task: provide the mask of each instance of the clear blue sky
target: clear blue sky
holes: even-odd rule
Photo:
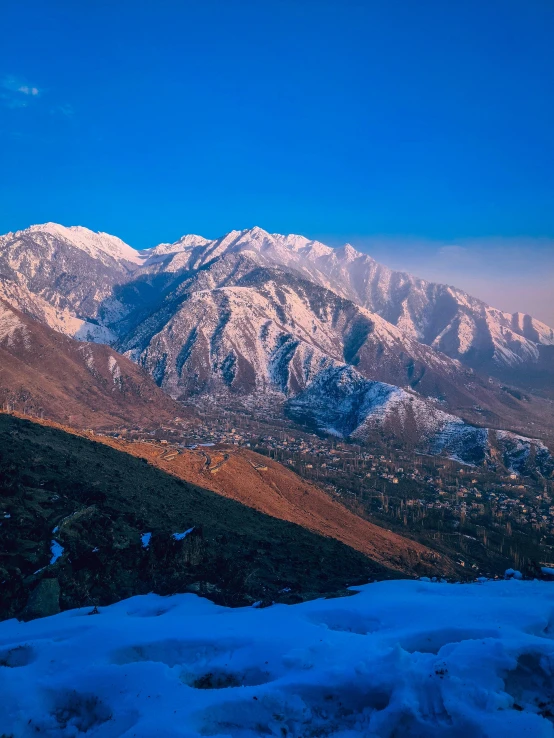
[[[554,237],[554,3],[550,0],[390,0],[264,0],[248,1],[4,0],[0,13],[0,233],[48,220],[112,232],[140,249],[194,231],[209,237],[256,224],[272,231],[298,232],[336,244],[346,239],[361,242],[375,234],[440,242],[496,236]]]

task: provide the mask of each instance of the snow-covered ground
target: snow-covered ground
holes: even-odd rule
[[[134,597],[89,615],[91,607],[28,623],[5,621],[0,626],[0,734],[22,738],[29,736],[146,737],[209,736],[298,736],[460,737],[545,738],[554,734],[554,583],[512,580],[468,585],[410,581],[368,584],[352,597],[315,601],[293,606],[228,609],[192,595]]]

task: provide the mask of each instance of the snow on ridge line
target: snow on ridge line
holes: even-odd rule
[[[348,598],[315,600],[292,606],[225,608],[191,594],[163,597],[152,594],[134,597],[102,609],[91,619],[89,607],[26,623],[11,620],[0,623],[0,660],[11,668],[0,669],[0,686],[6,705],[0,713],[0,733],[28,738],[39,733],[67,737],[89,732],[100,738],[118,735],[222,735],[253,738],[261,734],[273,736],[378,736],[409,735],[421,738],[445,738],[450,735],[484,738],[515,738],[521,735],[552,738],[554,643],[543,626],[552,618],[552,584],[511,579],[497,582],[481,579],[479,583],[458,585],[420,581],[388,581],[357,587],[358,594]]]
[[[16,232],[16,236],[29,232],[48,232],[65,238],[84,250],[98,249],[115,258],[139,265],[145,265],[151,258],[155,264],[157,248],[162,253],[169,249],[168,254],[194,246],[205,247],[206,256],[213,257],[241,247],[252,248],[256,251],[261,251],[277,263],[298,268],[309,274],[310,278],[320,283],[325,276],[333,281],[331,288],[340,293],[344,293],[339,284],[341,277],[336,268],[348,272],[349,265],[360,259],[369,265],[372,273],[379,274],[384,286],[394,279],[409,282],[417,293],[422,295],[433,283],[403,272],[396,272],[375,262],[369,255],[357,250],[349,243],[337,248],[330,247],[318,241],[296,234],[270,233],[257,226],[248,229],[234,230],[216,239],[209,240],[194,234],[186,234],[173,244],[162,243],[141,253],[114,236],[101,232],[95,232],[82,226],[67,227],[54,223],[47,223]],[[534,344],[554,345],[554,330],[536,319],[522,313],[509,314],[489,306],[459,289],[443,285],[434,285],[444,288],[459,305],[472,311],[483,311],[495,345],[495,355],[498,361],[515,364],[532,357]],[[471,331],[476,329],[467,323],[460,333],[461,355],[468,351]],[[510,348],[510,343],[503,334],[504,330],[521,348],[521,355]],[[422,329],[414,324],[412,332],[416,338]],[[412,316],[406,315],[403,319],[406,325],[413,323]],[[0,237],[0,246],[7,237],[15,234]]]
[[[497,361],[516,365],[527,358],[531,359],[536,352],[533,348],[535,344],[554,345],[554,330],[532,317],[520,313],[510,314],[489,306],[480,299],[470,296],[461,289],[431,282],[404,272],[394,271],[376,262],[369,255],[357,250],[349,243],[337,248],[330,247],[320,242],[295,234],[269,233],[258,226],[240,231],[234,230],[216,239],[207,242],[205,256],[198,259],[198,265],[212,258],[231,252],[246,250],[256,252],[277,264],[298,269],[311,280],[333,290],[344,297],[353,297],[352,290],[357,291],[354,280],[349,287],[341,281],[353,263],[361,259],[371,273],[368,277],[370,281],[378,274],[381,290],[388,294],[391,284],[395,280],[411,284],[414,293],[423,298],[430,287],[441,287],[462,307],[454,322],[445,327],[442,333],[446,334],[456,328],[456,322],[460,321],[458,335],[461,356],[469,351],[477,332],[476,315],[482,313],[495,346]],[[426,326],[415,324],[406,302],[402,323],[409,336],[420,338]],[[522,356],[510,349],[510,336],[520,345]],[[363,294],[359,292],[354,300],[367,307]],[[436,336],[434,341],[440,342],[442,336]],[[466,309],[474,314],[469,318]],[[531,333],[527,334],[526,323]]]
[[[19,238],[29,233],[43,234],[66,240],[73,246],[96,258],[102,253],[114,259],[129,262],[138,266],[144,263],[144,257],[135,249],[117,237],[101,231],[94,231],[82,226],[65,226],[51,222],[43,224],[33,225],[26,229],[8,235]]]

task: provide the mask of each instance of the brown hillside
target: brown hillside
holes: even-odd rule
[[[378,562],[407,573],[414,573],[420,561],[426,561],[436,568],[440,558],[437,554],[419,543],[409,540],[358,517],[315,485],[303,479],[289,469],[278,463],[244,448],[224,447],[183,450],[175,456],[175,450],[164,451],[157,445],[145,443],[113,443],[117,447],[147,459],[151,463],[181,478],[213,491],[277,518],[298,524],[312,531],[340,541]],[[443,560],[439,565],[444,569],[449,568]]]
[[[146,460],[151,464],[183,480],[212,491],[276,518],[297,524],[311,531],[339,541],[364,554],[377,562],[408,575],[435,574],[453,574],[455,570],[452,562],[423,545],[382,528],[358,517],[313,484],[303,479],[282,465],[247,449],[228,446],[207,447],[194,449],[178,449],[171,446],[152,442],[130,442],[80,431],[47,421],[36,421],[42,424],[57,427],[74,434],[88,437],[116,449]]]
[[[135,364],[106,345],[79,342],[53,330],[0,300],[0,404],[33,415],[43,415],[56,421],[76,427],[105,428],[133,425],[141,427],[156,427],[183,414],[182,408],[175,403]]]

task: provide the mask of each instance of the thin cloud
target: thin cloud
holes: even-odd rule
[[[45,94],[46,90],[30,83],[22,78],[12,75],[5,75],[0,80],[0,105],[6,108],[15,110],[29,107],[31,105],[35,105],[35,100]],[[75,113],[73,106],[69,103],[50,104],[44,111],[54,116],[59,116],[67,118],[73,117]]]
[[[21,78],[11,75],[4,75],[1,82],[1,86],[6,90],[12,93],[19,93],[28,96],[38,96],[41,92],[37,86],[31,85]]]
[[[2,105],[9,109],[16,109],[27,108],[32,100],[39,97],[43,91],[36,86],[29,83],[21,78],[11,75],[5,75],[0,82],[0,87],[3,91],[0,94],[0,100]]]
[[[26,85],[24,85],[18,88],[17,87],[17,91],[26,95],[37,96],[39,95],[39,91],[37,87],[30,87]]]

